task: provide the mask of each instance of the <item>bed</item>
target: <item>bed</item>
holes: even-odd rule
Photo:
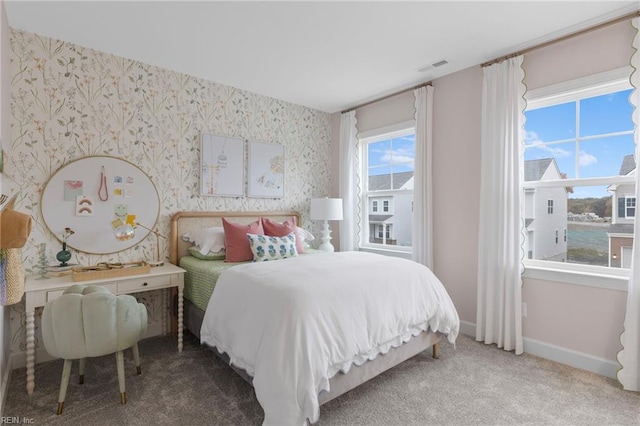
[[[358,252],[306,255],[274,262],[231,264],[223,262],[209,263],[191,258],[187,249],[193,244],[180,238],[186,233],[209,227],[220,226],[223,217],[235,222],[248,223],[263,217],[281,221],[294,216],[300,224],[300,214],[292,212],[178,212],[171,219],[171,262],[186,269],[184,323],[186,329],[210,346],[256,389],[256,395],[265,412],[264,424],[300,424],[317,421],[321,405],[425,350],[431,348],[434,358],[439,357],[439,343],[444,335],[453,343],[459,330],[459,318],[443,286],[428,269],[409,261],[400,264],[403,271],[411,275],[413,269],[435,281],[435,289],[428,289],[429,298],[420,293],[423,286],[411,276],[394,284],[394,290],[380,296],[384,300],[396,299],[397,294],[412,293],[412,297],[397,297],[398,306],[389,311],[402,313],[411,323],[390,340],[384,319],[388,315],[384,308],[355,321],[350,318],[369,309],[363,304],[369,297],[377,272],[352,290],[337,282],[342,273],[335,273],[321,285],[314,285],[308,276],[327,275],[326,271],[344,270],[349,282],[355,282],[373,268],[372,263],[397,262],[387,257]],[[367,333],[381,336],[380,345],[364,348],[371,338],[352,331],[352,323],[367,324]],[[404,313],[415,311],[414,298],[424,304],[428,317],[417,321]],[[306,316],[321,317],[320,326],[303,327]],[[259,281],[275,273],[280,275],[277,280],[269,278],[269,285],[264,285]],[[357,306],[354,312],[338,311],[341,305]],[[260,314],[261,321],[248,316]],[[346,348],[341,347],[333,340],[339,340]],[[355,274],[352,265],[360,265]],[[393,277],[403,276],[399,270]],[[284,275],[294,280],[288,283]],[[210,269],[214,278],[208,278]]]

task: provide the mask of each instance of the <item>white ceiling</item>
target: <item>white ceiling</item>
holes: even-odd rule
[[[330,2],[297,1],[293,2],[199,1],[195,2],[141,1],[100,2],[96,1],[7,1],[5,6],[11,27],[29,31],[203,78],[209,80],[328,112],[335,112],[492,59],[499,56],[608,20],[640,8],[639,1],[516,1]],[[445,58],[450,64],[425,72],[419,69]]]

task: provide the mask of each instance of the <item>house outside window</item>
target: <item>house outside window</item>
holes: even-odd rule
[[[566,257],[566,241],[558,245],[556,229],[565,229],[567,220],[567,192],[565,188],[555,188],[537,187],[525,190],[525,226],[527,238],[526,244],[532,259],[560,261]],[[525,185],[532,185],[545,182],[559,180],[562,176],[554,158],[544,158],[540,159],[528,160],[524,162],[524,171]],[[553,206],[555,214],[549,214],[549,205]]]
[[[524,262],[527,267],[542,267],[560,271],[579,271],[585,273],[605,273],[613,267],[622,267],[620,261],[622,248],[632,245],[633,221],[635,214],[635,198],[626,195],[635,193],[635,167],[632,113],[634,108],[630,103],[629,69],[621,69],[527,92],[524,162],[525,178],[523,193],[528,253],[534,254]],[[560,250],[544,252],[544,243],[539,243],[538,234],[553,233],[553,237],[545,241],[554,241]],[[543,213],[536,207],[537,192],[556,191],[556,198],[548,196]],[[564,229],[561,241],[556,229]],[[564,223],[556,222],[551,217],[560,217]]]
[[[372,206],[371,211],[363,207],[361,247],[371,249],[383,249],[410,252],[412,244],[413,178],[415,151],[415,133],[413,121],[382,129],[365,132],[360,138],[362,165],[362,206]]]

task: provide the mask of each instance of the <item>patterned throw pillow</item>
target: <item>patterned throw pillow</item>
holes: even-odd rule
[[[262,216],[261,221],[264,230],[264,234],[270,236],[283,237],[293,232],[297,234],[296,218],[292,217],[287,219],[281,223]],[[299,235],[296,235],[296,248],[299,254],[305,253],[304,246],[304,240],[299,237]]]
[[[295,231],[285,236],[281,237],[253,234],[247,233],[247,237],[253,254],[253,262],[275,260],[299,256],[296,247],[296,242]]]

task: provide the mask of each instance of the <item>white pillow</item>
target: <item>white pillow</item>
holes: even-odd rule
[[[189,242],[193,242],[199,248],[199,252],[203,255],[207,255],[209,253],[217,253],[224,249],[225,249],[224,228],[222,227],[210,227],[187,233],[182,236],[182,239]]]
[[[290,234],[280,237],[253,234],[247,233],[247,237],[249,241],[250,247],[253,254],[253,262],[275,260],[298,256],[296,245],[296,241],[295,232],[291,232]]]

